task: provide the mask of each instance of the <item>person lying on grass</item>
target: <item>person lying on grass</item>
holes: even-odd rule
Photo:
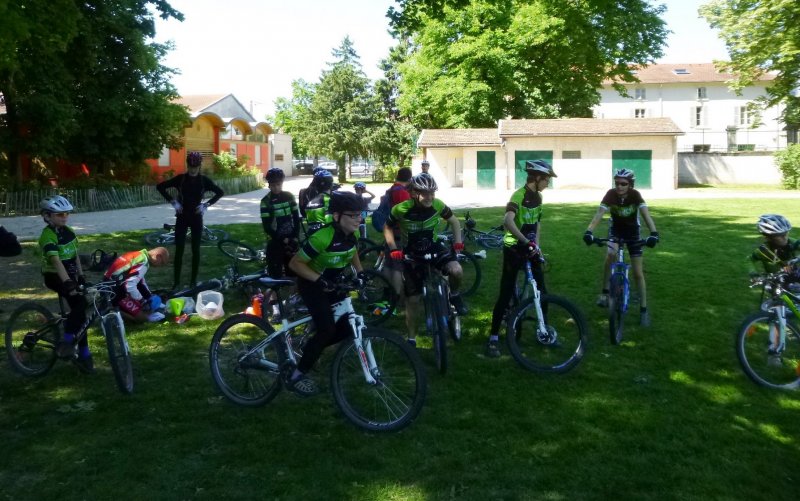
[[[169,263],[169,251],[163,247],[157,247],[150,250],[143,249],[126,253],[116,258],[104,275],[104,279],[117,281],[113,303],[118,307],[125,318],[137,322],[155,322],[165,319],[164,314],[157,311],[161,305],[161,300],[159,296],[152,293],[146,283],[145,276],[150,266],[163,266]]]

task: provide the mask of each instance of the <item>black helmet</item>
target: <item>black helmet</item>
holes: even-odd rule
[[[552,177],[557,177],[551,165],[547,162],[543,160],[527,160],[525,163],[525,168],[528,175],[535,174],[543,174]]]
[[[197,151],[190,151],[187,155],[186,160],[188,167],[199,167],[202,163],[202,154]]]
[[[361,212],[364,207],[363,198],[353,193],[349,192],[333,191],[330,196],[329,205],[329,211],[332,213],[357,212]]]
[[[318,188],[321,191],[325,191],[330,190],[332,186],[334,181],[333,176],[331,172],[325,169],[322,169],[314,174],[312,182],[314,186]]]
[[[268,183],[277,182],[283,181],[285,177],[283,170],[279,168],[270,168],[265,175],[265,178]]]

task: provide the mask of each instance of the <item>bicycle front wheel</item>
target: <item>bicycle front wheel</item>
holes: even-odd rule
[[[371,384],[366,381],[360,356],[353,341],[343,342],[333,358],[331,372],[331,386],[336,404],[348,420],[358,427],[370,431],[386,432],[399,430],[408,426],[419,414],[423,405],[427,389],[425,372],[418,354],[400,336],[375,328],[364,331],[363,344],[367,361],[374,360],[375,365],[368,370],[377,383]]]
[[[280,371],[280,360],[275,341],[256,351],[252,350],[274,331],[269,324],[252,315],[238,314],[228,318],[219,326],[213,335],[209,351],[210,368],[214,382],[223,394],[234,403],[244,406],[260,406],[269,402],[277,395],[281,388]]]
[[[249,262],[257,259],[257,254],[255,250],[245,243],[229,239],[221,239],[218,244],[218,248],[224,255],[241,262]]]
[[[737,355],[744,371],[754,382],[762,386],[778,389],[797,389],[800,385],[800,332],[795,324],[787,320],[786,327],[785,344],[782,350],[775,350],[780,342],[778,321],[775,316],[765,312],[759,312],[747,317],[740,327],[736,343]]]
[[[362,249],[359,249],[359,259],[364,270],[371,269],[376,269],[381,265],[384,258],[384,245],[379,245],[375,245],[366,247]]]
[[[151,247],[168,245],[172,245],[175,243],[175,239],[174,232],[170,230],[160,230],[147,234],[144,238],[146,243]]]
[[[364,287],[357,291],[357,297],[353,299],[352,303],[354,311],[363,316],[366,324],[372,326],[381,324],[387,320],[393,315],[398,299],[396,292],[387,278],[375,270],[366,269],[362,272],[365,280]]]
[[[541,295],[541,304],[544,315],[545,332],[540,332],[538,318],[533,298],[526,301],[509,314],[507,326],[507,340],[510,352],[517,362],[526,369],[537,372],[564,373],[574,368],[584,356],[587,340],[587,328],[585,320],[579,309],[569,301],[559,296]]]
[[[433,349],[436,366],[440,374],[445,375],[449,366],[448,359],[447,341],[448,331],[446,319],[447,312],[444,298],[442,295],[445,289],[439,290],[435,286],[435,282],[429,282],[426,286],[427,291],[424,296],[424,300],[426,313],[426,324],[427,330],[432,336]]]
[[[121,392],[128,394],[133,392],[134,384],[134,380],[131,356],[129,347],[126,340],[124,324],[120,314],[117,312],[113,312],[106,315],[102,318],[102,326],[106,339],[107,349],[109,356],[109,360],[116,383]]]
[[[479,259],[470,253],[466,251],[458,256],[458,261],[462,268],[463,273],[460,286],[458,292],[463,296],[468,296],[474,293],[480,285],[481,281],[481,270],[479,262]]]
[[[623,338],[625,307],[625,290],[624,279],[618,275],[612,275],[610,283],[610,287],[608,311],[609,317],[609,330],[610,342],[615,345],[620,344]]]
[[[54,364],[57,358],[55,349],[59,339],[59,327],[53,314],[45,307],[36,303],[25,303],[17,308],[12,314],[7,324],[5,335],[6,354],[10,364],[15,371],[25,376],[41,376],[48,372]]]
[[[504,231],[501,225],[492,229],[488,232],[480,233],[476,236],[476,242],[481,246],[488,249],[498,249],[502,247],[503,243]]]

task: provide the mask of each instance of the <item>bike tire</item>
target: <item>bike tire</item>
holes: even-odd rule
[[[226,238],[219,241],[217,245],[218,249],[225,255],[232,259],[242,262],[249,262],[254,261],[258,258],[256,252],[252,247],[242,242]]]
[[[547,312],[545,323],[547,332],[544,336],[538,333],[538,321],[533,297],[524,302],[509,314],[507,325],[507,343],[511,354],[522,367],[531,371],[546,373],[564,373],[573,369],[582,360],[586,349],[588,328],[581,312],[572,302],[560,296],[542,295],[541,300],[542,309]]]
[[[364,283],[364,287],[357,291],[357,296],[352,299],[352,304],[354,311],[358,314],[363,316],[365,324],[369,326],[375,326],[383,323],[393,316],[398,300],[398,295],[390,282],[384,275],[377,271],[369,269],[363,270]]]
[[[229,234],[227,231],[219,229],[205,227],[201,235],[201,241],[204,243],[208,243],[215,244],[220,241],[229,239]]]
[[[359,250],[359,259],[364,270],[371,269],[377,269],[379,265],[383,260],[384,256],[384,246],[376,244],[375,245]]]
[[[611,344],[616,345],[621,344],[623,337],[625,309],[624,299],[625,291],[625,287],[623,278],[617,275],[612,275],[610,282],[609,303],[608,307],[609,323],[609,334]]]
[[[435,281],[429,281],[426,285],[427,292],[424,299],[426,314],[426,324],[427,330],[432,336],[433,349],[435,362],[438,372],[443,375],[447,372],[449,366],[447,344],[448,329],[446,323],[445,317],[447,312],[443,294],[446,290],[443,286],[440,291]]]
[[[145,235],[144,239],[147,244],[152,247],[171,245],[175,244],[174,232],[170,230],[157,230],[159,231],[152,232]]]
[[[455,342],[459,342],[462,338],[462,325],[461,316],[454,313],[456,312],[451,312],[450,318],[448,324],[448,328],[450,335],[451,339]]]
[[[379,329],[371,328],[363,333],[364,349],[371,348],[377,367],[371,371],[378,384],[371,385],[366,382],[359,356],[353,341],[342,342],[334,357],[331,369],[331,387],[334,399],[339,409],[349,421],[359,428],[374,432],[392,432],[405,428],[417,418],[423,406],[427,391],[427,383],[425,370],[417,352],[398,335]]]
[[[275,341],[269,344],[260,352],[243,357],[249,350],[274,332],[273,328],[261,319],[251,315],[237,314],[226,319],[216,330],[213,336],[209,350],[210,369],[214,382],[224,396],[234,403],[243,406],[253,407],[265,405],[279,393],[282,384],[280,375],[282,362],[277,350]]]
[[[458,293],[465,297],[470,295],[477,291],[480,285],[482,276],[481,268],[479,263],[479,259],[471,253],[465,251],[458,255],[458,261],[462,268],[462,278]]]
[[[55,317],[47,308],[40,304],[29,302],[21,305],[13,311],[6,326],[5,337],[5,345],[7,358],[12,368],[21,375],[31,377],[37,377],[46,374],[52,367],[57,359],[56,347],[60,337],[60,329]]]
[[[777,320],[774,315],[766,312],[758,312],[747,317],[740,326],[736,341],[736,350],[739,361],[746,375],[757,384],[768,388],[784,390],[795,390],[800,388],[800,329],[794,322],[787,318],[786,327],[785,349],[778,355],[769,355],[768,350],[772,342],[772,333]]]
[[[478,234],[475,239],[479,245],[487,249],[500,249],[503,245],[504,231],[501,226],[500,228],[496,227],[487,232]]]
[[[109,360],[115,380],[117,386],[122,393],[127,394],[132,394],[134,387],[134,377],[130,350],[125,335],[125,330],[123,321],[119,312],[113,312],[106,315],[102,318],[102,325],[106,341]]]

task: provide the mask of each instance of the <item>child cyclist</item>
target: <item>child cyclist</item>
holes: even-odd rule
[[[757,229],[764,237],[765,241],[751,254],[750,258],[753,263],[760,263],[766,273],[774,273],[786,267],[790,261],[800,254],[800,239],[790,239],[788,234],[792,227],[789,221],[783,216],[776,214],[765,214],[760,217],[756,225]]]
[[[75,356],[75,346],[77,333],[86,320],[87,303],[83,295],[77,289],[86,283],[78,254],[78,240],[73,230],[67,225],[68,217],[74,209],[70,202],[62,196],[52,196],[42,200],[40,204],[41,215],[47,225],[42,231],[38,244],[42,256],[41,269],[45,285],[65,300],[70,309],[64,325],[64,335],[55,349],[59,358],[70,359]],[[90,374],[95,372],[93,361],[88,344],[88,337],[84,336],[77,347],[78,355],[73,361],[82,372]]]
[[[362,218],[359,227],[359,237],[363,238],[367,238],[366,218],[368,214],[369,205],[375,197],[375,195],[367,189],[366,183],[362,182],[356,182],[353,186],[355,192],[362,200],[363,205]]]
[[[635,175],[633,171],[624,168],[616,171],[614,175],[615,188],[608,190],[583,236],[583,241],[590,246],[594,241],[593,231],[607,211],[611,213],[611,219],[608,234],[628,240],[636,241],[640,238],[639,230],[640,226],[639,215],[643,217],[650,231],[650,235],[646,238],[646,246],[653,248],[659,241],[659,234],[641,193],[634,189]],[[647,306],[646,286],[643,268],[643,249],[641,244],[629,243],[628,247],[630,258],[640,297],[640,325],[646,327],[650,325],[650,318]],[[616,257],[617,245],[609,243],[603,269],[602,291],[597,302],[599,307],[607,307],[608,303],[610,272],[611,266]]]
[[[361,215],[362,199],[353,193],[333,192],[330,197],[329,206],[332,216],[332,223],[324,226],[309,236],[299,251],[290,261],[289,266],[298,276],[297,289],[307,307],[316,327],[316,331],[303,348],[303,355],[286,385],[288,389],[301,396],[311,396],[318,392],[317,385],[307,375],[319,358],[324,348],[353,336],[347,318],[343,317],[335,323],[330,306],[344,299],[346,294],[336,291],[334,285],[340,278],[343,272],[353,266],[359,274],[362,270],[357,251],[357,241],[355,235]]]
[[[416,256],[433,253],[438,255],[435,265],[449,279],[451,291],[458,291],[463,272],[455,253],[463,251],[464,246],[461,240],[460,223],[450,208],[434,196],[438,188],[433,177],[426,173],[422,173],[413,177],[410,182],[411,198],[393,207],[389,218],[384,227],[384,237],[393,261],[402,263],[405,255]],[[408,343],[416,347],[416,320],[422,307],[420,303],[420,295],[422,291],[422,277],[417,269],[412,266],[404,266],[403,275],[405,282],[406,310],[406,324],[408,331]],[[445,220],[452,226],[454,236],[453,253],[434,240],[434,233],[440,217]],[[468,312],[460,294],[452,292],[449,298],[459,315],[464,315]],[[400,243],[395,240],[395,228],[400,230],[403,250],[399,249]]]
[[[270,277],[279,278],[285,276],[290,258],[297,252],[300,225],[298,208],[293,193],[283,190],[285,175],[281,168],[270,168],[265,175],[270,190],[262,199],[260,205],[260,214],[266,241],[267,270]]]
[[[168,264],[169,260],[169,251],[163,247],[157,247],[150,250],[143,249],[126,253],[116,258],[104,274],[104,280],[116,280],[118,284],[115,289],[114,305],[118,305],[125,318],[138,322],[155,322],[165,319],[164,314],[157,311],[161,305],[160,296],[152,294],[145,280],[145,275],[151,265],[158,267]]]
[[[502,272],[500,278],[500,287],[498,297],[493,310],[490,334],[486,349],[486,356],[490,358],[500,357],[499,340],[499,331],[514,290],[518,274],[523,268],[526,260],[531,260],[533,274],[541,294],[547,293],[541,260],[535,258],[539,249],[541,217],[542,213],[542,192],[548,185],[550,178],[557,177],[551,165],[542,160],[528,160],[525,165],[527,177],[525,186],[515,191],[507,204],[504,219],[505,234],[504,239]]]

